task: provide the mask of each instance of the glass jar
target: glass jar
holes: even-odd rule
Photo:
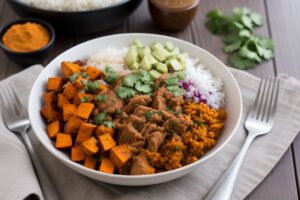
[[[164,30],[171,31],[180,31],[184,29],[190,24],[196,13],[198,8],[199,0],[148,0],[150,12],[154,23],[156,26]]]

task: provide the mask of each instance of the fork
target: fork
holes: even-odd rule
[[[48,196],[45,191],[50,192],[47,194],[51,195],[51,199],[57,200],[60,199],[54,187],[50,181],[39,160],[39,159],[34,150],[31,142],[28,135],[27,130],[29,128],[30,124],[26,111],[23,107],[14,90],[11,84],[2,87],[2,93],[0,93],[0,97],[3,105],[1,106],[2,110],[2,116],[7,127],[11,131],[15,133],[19,133],[22,138],[25,145],[29,153],[35,172],[38,178],[39,183],[45,200],[47,196]],[[50,200],[50,195],[49,198]]]
[[[245,155],[252,142],[256,137],[267,134],[271,129],[274,123],[275,119],[275,115],[277,108],[277,104],[279,93],[279,87],[280,83],[278,79],[273,77],[264,77],[261,81],[254,104],[250,110],[245,123],[245,127],[248,131],[248,135],[246,140],[243,146],[238,154],[229,167],[213,187],[210,192],[206,195],[205,200],[229,200],[240,168]]]

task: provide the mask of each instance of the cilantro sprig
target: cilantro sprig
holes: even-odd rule
[[[106,67],[104,71],[104,75],[105,75],[104,79],[107,83],[112,84],[113,84],[117,81],[118,77],[117,73],[114,71],[113,71],[111,67]]]
[[[179,87],[178,83],[179,81],[177,77],[173,75],[171,75],[164,81],[166,85],[168,90],[173,93],[173,96],[176,97],[177,97],[184,94],[185,92],[185,90],[183,88]]]
[[[232,14],[228,15],[223,14],[220,10],[213,10],[207,13],[205,25],[213,34],[223,35],[224,52],[230,54],[228,60],[229,64],[236,68],[243,69],[247,69],[257,66],[255,65],[262,62],[262,61],[270,59],[274,57],[273,53],[274,45],[272,39],[268,38],[262,37],[253,33],[253,29],[262,25],[263,21],[262,17],[257,13],[252,11],[247,8],[235,8]]]

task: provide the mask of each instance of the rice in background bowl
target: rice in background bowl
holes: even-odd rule
[[[175,179],[187,174],[197,167],[201,167],[204,162],[222,150],[235,133],[240,121],[242,110],[242,101],[240,91],[234,78],[228,69],[215,57],[206,51],[192,44],[173,38],[165,36],[148,34],[119,34],[100,38],[92,40],[76,46],[63,53],[52,61],[42,72],[37,79],[32,89],[29,100],[29,107],[28,111],[31,123],[35,133],[40,141],[50,153],[66,165],[79,173],[96,180],[119,185],[136,186],[149,185],[161,183]],[[140,175],[134,176],[105,174],[94,170],[88,169],[71,161],[65,154],[55,148],[48,137],[45,129],[45,125],[39,111],[42,105],[41,97],[44,91],[44,86],[47,81],[49,76],[58,76],[59,74],[61,61],[78,59],[87,60],[89,56],[95,54],[97,49],[104,49],[108,47],[121,48],[128,45],[138,37],[144,44],[148,45],[154,41],[162,43],[169,41],[173,42],[177,46],[184,51],[189,53],[191,58],[199,58],[202,62],[216,77],[220,77],[224,83],[224,88],[226,95],[225,110],[229,114],[223,131],[218,140],[217,144],[198,161],[186,166],[174,170],[151,175]]]

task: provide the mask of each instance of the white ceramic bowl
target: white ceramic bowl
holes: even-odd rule
[[[239,88],[235,79],[226,66],[210,53],[203,49],[187,42],[177,39],[165,36],[149,34],[120,34],[94,39],[78,45],[66,51],[54,59],[42,72],[38,77],[34,84],[30,94],[28,113],[34,131],[40,141],[49,152],[66,165],[79,173],[96,180],[118,185],[135,186],[151,185],[166,182],[178,178],[187,174],[196,168],[201,168],[202,164],[217,153],[222,150],[235,133],[240,122],[242,110],[242,101]],[[188,52],[192,58],[199,58],[205,65],[215,76],[219,77],[224,81],[226,97],[226,111],[228,115],[224,128],[215,146],[210,150],[198,161],[183,167],[173,170],[161,173],[150,175],[136,175],[138,176],[108,174],[86,168],[85,167],[70,160],[68,156],[54,147],[53,143],[48,137],[46,131],[46,125],[40,114],[40,109],[42,106],[42,95],[45,91],[45,87],[49,76],[60,76],[60,62],[67,61],[84,60],[96,52],[109,46],[118,48],[130,45],[134,39],[139,39],[145,44],[149,44],[153,42],[159,42],[163,43],[167,41],[171,41],[183,51]]]

